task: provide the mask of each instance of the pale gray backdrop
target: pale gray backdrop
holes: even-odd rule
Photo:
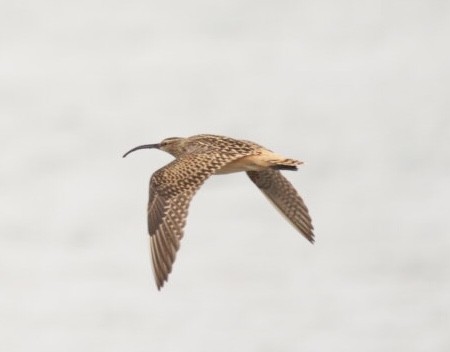
[[[448,219],[450,190],[450,71],[449,67],[450,3],[445,1],[181,1],[2,1],[0,15],[0,218],[0,351],[343,351],[450,351],[450,244]],[[298,173],[285,173],[305,198],[315,222],[317,243],[312,247],[270,205],[243,173],[210,179],[193,200],[184,240],[169,282],[160,293],[156,290],[151,272],[146,231],[147,185],[151,173],[172,159],[159,151],[142,151],[122,160],[121,154],[137,144],[154,143],[168,136],[187,136],[199,133],[214,133],[253,140],[287,156],[306,161]]]

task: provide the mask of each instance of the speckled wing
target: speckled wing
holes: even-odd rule
[[[148,211],[148,228],[150,236],[150,245],[154,275],[158,289],[162,287],[172,269],[173,264],[182,239],[190,202],[196,192],[208,177],[228,163],[244,155],[236,153],[219,153],[187,154],[177,159],[155,172],[151,177],[150,184]]]
[[[248,176],[281,213],[287,218],[290,223],[304,235],[310,242],[314,242],[313,228],[310,216],[307,208],[302,199],[289,181],[282,175],[280,171],[271,169],[266,169],[262,171],[251,171],[247,172]]]

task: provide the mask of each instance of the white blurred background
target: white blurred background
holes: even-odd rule
[[[23,0],[0,3],[0,351],[334,351],[450,351],[450,239],[449,235],[450,161],[450,3],[445,1],[236,1],[103,1],[95,0],[71,2]],[[287,156],[306,161],[299,172],[285,174],[299,190],[310,209],[316,230],[316,244],[312,247],[271,206],[244,174],[213,177],[194,198],[181,249],[168,284],[158,293],[151,272],[145,219],[149,176],[172,158],[159,151],[142,151],[122,160],[121,155],[135,145],[158,142],[168,136],[187,136],[199,133],[211,133],[252,140]]]

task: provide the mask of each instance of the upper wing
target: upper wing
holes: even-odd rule
[[[262,171],[249,171],[247,173],[250,178],[275,206],[289,221],[292,225],[300,231],[310,242],[314,242],[314,236],[312,223],[307,208],[302,199],[289,181],[277,170],[266,169]]]
[[[158,289],[162,287],[172,269],[180,241],[183,236],[183,229],[185,225],[189,204],[195,193],[208,177],[228,163],[244,155],[236,153],[230,154],[211,153],[207,154],[188,154],[177,159],[155,172],[151,178],[148,211],[148,228],[151,240],[151,253],[155,279]]]

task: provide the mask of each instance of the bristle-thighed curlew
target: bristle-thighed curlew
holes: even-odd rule
[[[208,177],[215,174],[224,174],[245,171],[249,177],[273,204],[305,238],[314,243],[313,227],[307,208],[295,189],[287,179],[281,174],[280,170],[295,170],[302,162],[292,159],[286,158],[250,141],[233,139],[228,137],[204,134],[185,138],[173,137],[164,139],[161,143],[142,145],[134,148],[127,152],[123,157],[136,150],[150,148],[160,149],[174,156],[175,160],[155,172],[151,177],[148,208],[148,229],[150,236],[150,244],[154,275],[158,289],[162,287],[172,269],[173,264],[182,239],[190,202],[196,192]]]

